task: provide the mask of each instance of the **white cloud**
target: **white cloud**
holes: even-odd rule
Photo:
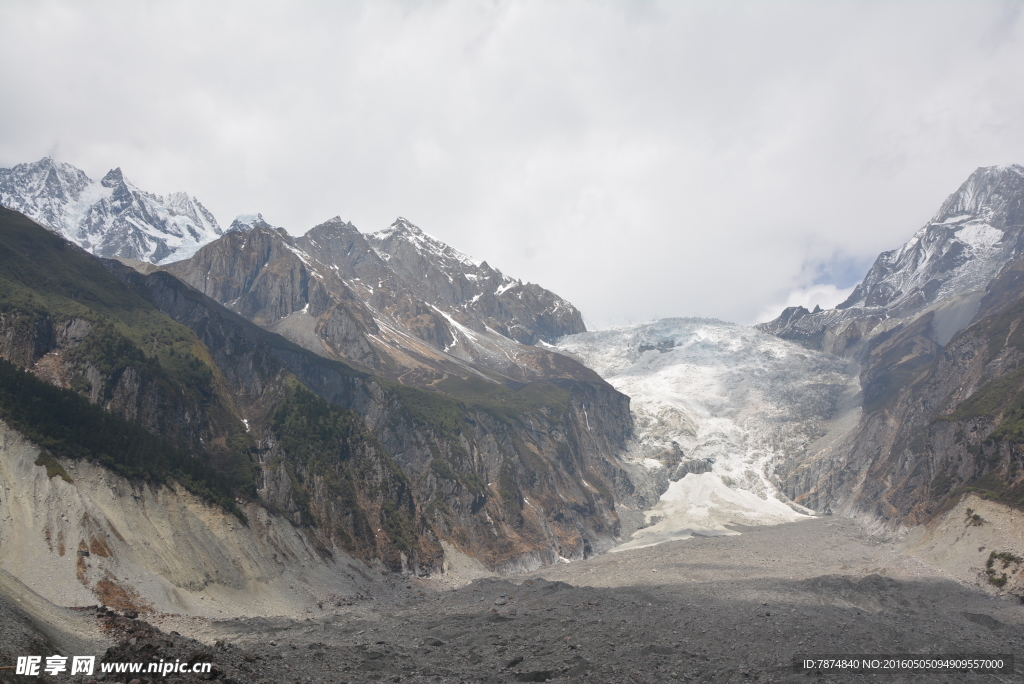
[[[905,241],[976,166],[1024,162],[1024,43],[1018,3],[829,2],[601,2],[524,0],[409,2],[33,2],[0,2],[0,87],[11,105],[0,109],[0,167],[52,154],[98,177],[116,165],[141,187],[158,193],[188,188],[226,224],[238,213],[259,213],[297,234],[338,213],[365,231],[379,230],[401,214],[459,249],[526,280],[542,283],[571,300],[597,325],[675,315],[702,315],[747,322],[806,281],[804,268],[840,252],[859,264]]]

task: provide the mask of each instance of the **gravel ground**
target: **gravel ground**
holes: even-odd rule
[[[1024,606],[948,579],[889,544],[868,536],[853,521],[822,518],[787,525],[745,529],[741,535],[692,539],[550,567],[530,575],[483,579],[449,590],[430,580],[406,579],[382,595],[309,620],[256,618],[213,621],[167,615],[154,619],[163,632],[139,621],[104,613],[100,619],[123,643],[108,653],[108,660],[212,660],[217,678],[229,682],[396,682],[421,683],[554,681],[565,682],[900,682],[1024,682],[1021,674],[795,674],[791,663],[797,654],[1019,654],[1024,640]],[[146,681],[194,681],[173,676]]]

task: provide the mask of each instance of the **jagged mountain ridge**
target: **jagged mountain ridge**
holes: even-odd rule
[[[477,373],[483,368],[517,380],[535,376],[531,368],[555,366],[549,353],[538,353],[524,347],[586,330],[578,309],[541,286],[509,278],[484,262],[477,262],[401,218],[385,230],[365,236],[337,216],[296,239],[257,216],[238,216],[226,232],[271,231],[278,249],[264,273],[231,274],[230,254],[200,260],[215,271],[200,274],[181,264],[173,271],[209,296],[318,353],[350,361],[368,369],[413,381],[423,376],[442,377],[450,369],[461,375]],[[115,168],[97,183],[76,167],[47,158],[0,171],[0,204],[22,212],[97,256],[115,257],[148,272],[150,263],[168,264],[186,259],[224,234],[213,216],[193,197],[179,192],[164,198],[137,189]],[[243,249],[250,241],[228,240],[223,250]],[[210,285],[210,278],[239,281],[233,287]]]
[[[758,326],[763,330],[814,348],[839,353],[854,353],[864,339],[930,310],[935,310],[934,329],[937,343],[944,344],[970,321],[977,311],[986,286],[998,273],[1001,268],[1024,250],[1024,166],[980,167],[946,200],[931,221],[920,229],[901,248],[881,253],[864,279],[845,302],[831,310],[810,312],[803,307],[790,307],[775,320]]]
[[[525,344],[585,330],[580,314],[571,304],[539,286],[512,280],[484,263],[476,263],[402,219],[382,234],[365,235],[337,216],[297,238],[257,217],[234,223],[227,234],[199,250],[192,258],[165,266],[167,270],[229,308],[319,354],[350,361],[366,369],[405,382],[426,386],[451,375],[505,382],[570,377],[592,380],[597,377],[581,366],[548,351]]]
[[[222,231],[213,215],[193,196],[181,191],[163,197],[142,191],[124,177],[119,167],[113,169],[99,181],[92,180],[84,172],[69,164],[46,157],[37,162],[20,164],[8,169],[0,169],[0,204],[22,213],[97,256],[130,258],[153,263],[168,262],[188,257],[202,245],[218,237]]]
[[[523,344],[534,344],[541,340],[550,343],[561,336],[585,332],[585,326],[578,310],[560,297],[536,284],[526,283],[506,276],[483,261],[478,262],[425,233],[406,219],[399,218],[389,228],[366,236],[370,245],[386,261],[398,278],[427,301],[453,314],[468,313],[471,322],[483,325]]]

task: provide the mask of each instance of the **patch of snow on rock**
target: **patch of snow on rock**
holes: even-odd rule
[[[986,249],[994,246],[1001,241],[1004,235],[1002,231],[985,224],[971,224],[956,231],[956,235],[959,240],[975,248],[979,248]]]

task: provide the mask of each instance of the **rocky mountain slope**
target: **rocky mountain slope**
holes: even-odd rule
[[[441,551],[416,509],[407,480],[351,410],[333,409],[327,401],[310,395],[273,354],[291,352],[302,363],[319,365],[320,377],[361,378],[349,367],[313,355],[222,310],[234,325],[213,325],[219,306],[194,292],[195,301],[207,314],[202,332],[210,340],[232,344],[230,350],[207,345],[193,330],[171,319],[154,304],[155,289],[144,290],[107,272],[100,261],[13,212],[0,209],[0,274],[4,285],[0,299],[0,350],[16,366],[3,362],[2,419],[46,448],[51,458],[94,460],[123,476],[159,484],[176,481],[208,501],[237,513],[236,502],[261,501],[307,532],[310,540],[328,554],[336,548],[401,569],[403,552],[415,568],[420,541],[425,544],[424,567],[432,567]],[[342,496],[354,470],[365,471],[364,491]],[[297,425],[289,418],[299,405],[309,409],[311,426]],[[153,274],[183,293],[188,289],[166,274]],[[296,441],[296,434],[315,433],[320,441]],[[59,475],[60,467],[51,459],[46,470]],[[32,369],[32,376],[10,370],[18,366]],[[136,273],[111,261],[110,265],[134,277]],[[365,497],[365,487],[379,491],[376,497]],[[390,531],[382,535],[371,531],[377,527]]]
[[[535,567],[562,557],[580,558],[610,547],[620,531],[615,498],[632,487],[617,458],[631,432],[627,399],[572,359],[537,349],[536,356],[553,360],[545,380],[522,381],[490,377],[484,370],[441,378],[430,391],[399,383],[312,352],[251,322],[162,271],[143,274],[114,261],[101,262],[16,213],[0,209],[0,356],[33,373],[5,384],[3,420],[15,431],[48,448],[28,466],[58,479],[80,460],[99,463],[128,481],[122,484],[94,477],[107,491],[79,491],[76,497],[124,499],[126,489],[144,497],[169,497],[175,483],[242,520],[267,519],[291,529],[331,567],[344,571],[342,559],[351,557],[395,571],[433,572],[443,563],[442,541],[454,554],[469,554],[496,571]],[[127,436],[129,446],[107,462],[101,444],[84,453],[72,447],[84,439],[78,431],[105,422],[88,412],[91,406],[121,423],[102,430]],[[82,519],[63,523],[67,548],[89,547],[90,526]],[[166,447],[131,448],[132,426],[141,426]],[[285,571],[299,556],[276,552]],[[253,240],[262,234],[255,229],[226,236]],[[18,406],[62,407],[25,414]],[[101,577],[87,576],[84,585],[96,592]],[[284,239],[269,246],[295,256]],[[151,557],[145,571],[165,576]],[[149,453],[166,454],[165,461],[146,462]],[[136,592],[152,586],[135,577]],[[32,535],[6,546],[13,552]]]
[[[613,489],[623,476],[616,456],[630,433],[628,400],[594,375],[584,379],[553,379],[509,386],[476,377],[447,377],[429,392],[349,370],[347,366],[310,353],[227,312],[163,272],[143,277],[125,269],[124,277],[141,284],[171,317],[194,329],[229,369],[237,360],[243,335],[255,354],[264,349],[313,392],[355,412],[412,483],[414,496],[437,535],[493,567],[552,562],[559,556],[580,557],[607,547],[618,533]],[[589,410],[600,422],[588,425],[584,413]]]
[[[799,478],[802,470],[816,473],[805,499],[811,502],[825,500],[837,502],[849,513],[862,512],[896,524],[913,525],[927,521],[970,491],[1013,506],[1024,506],[1024,475],[1021,471],[1024,436],[1021,402],[1024,397],[1024,337],[1018,327],[1024,313],[1024,262],[1019,259],[1007,265],[989,287],[974,321],[942,348],[930,341],[928,315],[897,329],[871,348],[865,376],[865,414],[844,448],[823,453],[800,466],[790,477]]]
[[[635,489],[615,456],[632,430],[627,401],[584,365],[554,351],[520,343],[512,335],[538,340],[584,329],[580,315],[569,303],[538,286],[519,283],[439,242],[402,219],[384,233],[368,237],[340,219],[332,219],[296,239],[257,216],[243,222],[187,260],[166,266],[166,270],[261,327],[278,333],[321,356],[340,360],[376,375],[433,392],[428,416],[470,411],[473,437],[438,452],[458,462],[455,472],[472,473],[468,478],[450,478],[473,490],[475,514],[487,496],[475,477],[503,489],[501,500],[514,502],[511,472],[540,488],[522,497],[534,518],[534,508],[591,531],[569,544],[562,533],[536,521],[545,545],[565,557],[585,555],[608,545],[617,533],[617,517],[608,517],[615,497],[631,497]],[[449,472],[422,448],[374,419],[367,423],[412,478],[423,478],[428,463],[441,474]],[[500,443],[480,465],[472,465],[476,439],[486,444],[496,434]],[[553,480],[537,475],[553,466],[555,471],[586,469],[592,474],[585,482],[563,471]],[[437,493],[432,479],[426,479],[421,500],[454,495],[453,491]],[[508,552],[488,552],[488,558],[514,555],[515,534],[505,534]],[[508,457],[541,454],[542,460],[513,466]],[[547,508],[564,508],[562,501],[582,506],[577,513],[553,514]],[[451,438],[461,430],[445,418],[445,433]],[[490,511],[492,520],[507,520],[510,512]],[[591,530],[589,516],[601,521]],[[592,426],[586,416],[600,416]],[[396,435],[393,443],[383,434]]]
[[[857,425],[844,437],[806,454],[787,454],[777,462],[775,472],[783,489],[798,502],[819,510],[830,509],[900,530],[935,521],[971,493],[1014,508],[1024,506],[1020,415],[1024,388],[1019,323],[1024,313],[1024,261],[1020,255],[1024,230],[1024,167],[980,168],[946,201],[933,220],[900,249],[883,253],[847,302],[832,311],[812,313],[788,311],[762,329],[852,358],[858,366],[863,412]],[[967,515],[967,524],[986,524]]]
[[[162,197],[141,190],[125,178],[119,168],[111,170],[99,181],[93,180],[74,166],[46,157],[38,162],[19,164],[11,168],[0,169],[0,205],[20,212],[97,256],[130,258],[155,263],[174,261],[188,257],[202,245],[218,237],[222,231],[213,215],[194,197],[181,191]]]

